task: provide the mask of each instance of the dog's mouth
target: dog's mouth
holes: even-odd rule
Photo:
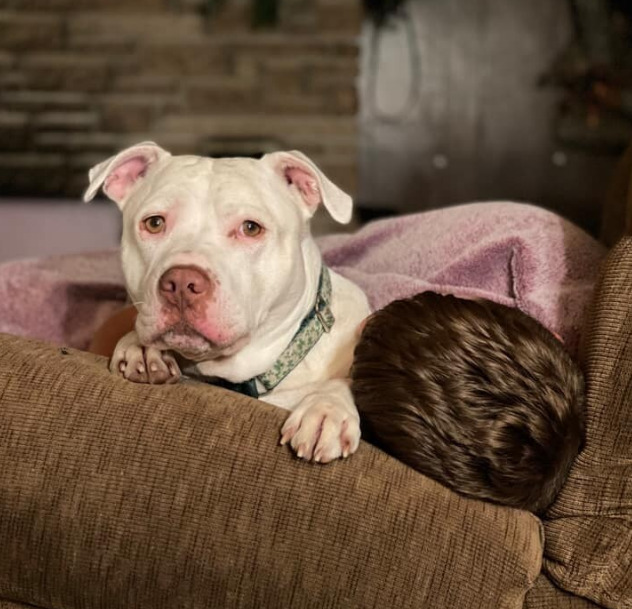
[[[165,330],[159,335],[152,338],[151,344],[160,349],[166,349],[174,351],[188,360],[196,362],[225,359],[233,355],[246,345],[249,339],[248,335],[239,337],[226,343],[219,344],[210,340],[190,325],[182,321]]]

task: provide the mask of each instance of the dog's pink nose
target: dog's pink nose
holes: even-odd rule
[[[194,267],[181,266],[181,267],[176,266],[166,271],[159,280],[159,291],[163,300],[173,305],[180,307],[193,304],[198,300],[208,294],[212,288],[212,283],[208,276],[202,271]]]

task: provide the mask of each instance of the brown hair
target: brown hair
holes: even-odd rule
[[[557,495],[581,446],[583,434],[584,383],[581,372],[560,343],[547,329],[520,311],[488,301],[473,301],[427,292],[406,300],[395,301],[369,318],[355,351],[351,374],[353,392],[366,438],[412,467],[464,495],[539,512],[546,508]]]

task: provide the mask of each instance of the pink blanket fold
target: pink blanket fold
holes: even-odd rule
[[[0,332],[36,338],[81,349],[86,349],[96,329],[114,312],[124,306],[126,295],[118,251],[58,256],[43,259],[25,259],[0,265]]]
[[[319,239],[326,263],[359,285],[368,294],[372,309],[381,308],[391,301],[429,290],[466,298],[480,297],[519,308],[562,337],[570,352],[576,354],[585,314],[605,248],[582,230],[554,213],[526,204],[501,202],[497,203],[474,203],[371,223],[353,235],[333,235]]]
[[[355,234],[327,236],[319,239],[326,263],[362,287],[366,292],[373,308],[380,308],[392,300],[428,290],[469,298],[482,297],[520,308],[562,336],[571,352],[576,352],[584,316],[599,266],[605,251],[593,238],[559,216],[533,206],[510,203],[477,203],[379,221],[368,225]],[[84,349],[97,327],[114,311],[124,304],[125,292],[117,251],[6,263],[0,266],[0,331],[37,338]]]

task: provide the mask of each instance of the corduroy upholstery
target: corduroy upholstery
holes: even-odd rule
[[[632,235],[632,142],[620,159],[614,171],[603,203],[600,236],[600,241],[608,246],[613,246],[624,235]]]
[[[129,384],[108,374],[104,359],[11,336],[0,336],[0,599],[0,609],[92,609],[245,607],[338,608],[370,607],[582,609],[631,607],[632,514],[632,238],[628,238],[610,253],[598,290],[587,339],[588,435],[586,447],[543,525],[546,535],[545,569],[541,575],[542,524],[528,513],[461,498],[364,443],[353,458],[325,466],[305,464],[277,445],[283,411],[222,390],[194,384],[162,387]]]
[[[591,600],[601,606],[614,609],[632,607],[632,237],[625,237],[610,253],[595,292],[595,298],[588,326],[584,366],[587,386],[587,420],[586,443],[572,469],[568,480],[548,513],[545,522],[546,547],[544,571],[559,588]],[[547,606],[537,602],[528,607]]]
[[[600,609],[599,606],[585,598],[562,590],[552,583],[550,579],[543,573],[537,579],[535,585],[526,596],[525,609]]]
[[[351,459],[324,466],[303,463],[278,444],[282,410],[206,385],[142,386],[111,377],[102,358],[4,335],[0,347],[0,598],[56,609],[88,608],[119,609],[207,607],[284,607],[321,609],[339,607],[520,607],[539,570],[542,550],[540,522],[530,514],[464,499],[365,444]]]

